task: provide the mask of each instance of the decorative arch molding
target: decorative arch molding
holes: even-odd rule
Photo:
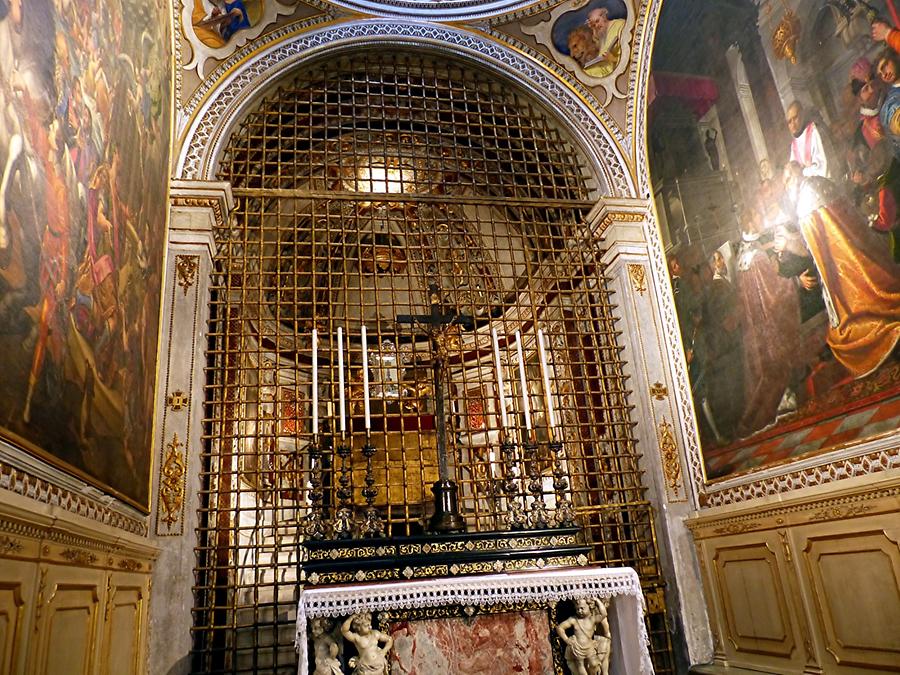
[[[521,86],[552,112],[584,153],[597,180],[598,196],[634,197],[635,187],[628,159],[611,132],[578,94],[574,85],[535,61],[504,45],[475,33],[443,25],[405,21],[364,20],[314,28],[301,34],[289,34],[267,46],[230,70],[194,109],[181,145],[173,178],[188,180],[213,180],[217,161],[225,147],[230,132],[260,98],[296,67],[322,57],[367,45],[417,47],[467,60]]]

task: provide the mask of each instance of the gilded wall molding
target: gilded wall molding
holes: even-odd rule
[[[642,296],[646,293],[648,289],[647,284],[646,269],[642,264],[634,263],[629,263],[627,266],[628,274],[631,282],[632,290]]]
[[[196,275],[199,267],[199,256],[195,255],[177,255],[175,265],[176,269],[177,283],[182,289],[185,296],[193,285],[196,279]]]
[[[686,500],[682,477],[682,467],[673,427],[664,417],[663,421],[659,424],[657,432],[663,472],[665,478],[666,488],[670,501],[682,501]]]
[[[176,433],[173,438],[166,446],[166,453],[160,471],[159,503],[158,518],[170,531],[175,524],[181,521],[184,507],[186,464],[186,457],[182,449],[184,445],[180,442]]]

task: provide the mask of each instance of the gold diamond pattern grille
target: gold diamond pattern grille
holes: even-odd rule
[[[319,510],[331,527],[344,485],[358,517],[365,505],[362,327],[366,326],[371,399],[371,472],[376,494],[370,500],[391,537],[421,534],[431,509],[430,485],[438,478],[434,385],[430,366],[438,348],[447,355],[442,382],[448,404],[449,469],[459,486],[461,507],[470,532],[506,529],[510,502],[529,499],[526,472],[535,471],[552,508],[558,497],[571,498],[597,561],[636,567],[650,593],[662,587],[650,511],[641,483],[614,323],[597,250],[582,238],[581,223],[592,204],[593,183],[575,147],[529,97],[477,69],[415,52],[352,55],[311,66],[268,96],[233,133],[219,175],[232,184],[237,204],[233,223],[219,231],[210,328],[206,434],[198,549],[194,669],[198,672],[296,672],[293,635],[300,545],[311,510]],[[396,322],[398,314],[426,315],[434,301],[446,312],[472,316],[473,330],[450,330],[433,342],[417,326]],[[538,327],[548,335],[548,370],[566,458],[554,464],[536,335]],[[499,450],[504,436],[519,444],[525,437],[524,399],[528,404],[538,455],[527,464],[520,451],[510,465]],[[664,608],[649,618],[658,673],[672,670]],[[318,437],[312,436],[312,328],[318,329]],[[497,331],[509,424],[503,431],[491,330]],[[345,363],[346,432],[341,440],[339,358]],[[526,387],[520,385],[515,335],[522,334]],[[553,489],[553,469],[568,479],[565,495]],[[349,459],[337,456],[339,445],[351,447]],[[314,440],[323,454],[310,456]]]

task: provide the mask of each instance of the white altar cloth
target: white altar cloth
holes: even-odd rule
[[[452,605],[489,605],[506,601],[560,601],[588,597],[613,599],[610,605],[610,621],[613,637],[610,670],[612,675],[653,675],[653,669],[649,653],[649,643],[644,616],[643,596],[638,576],[632,568],[595,568],[584,568],[482,575],[401,582],[347,585],[305,589],[300,592],[295,642],[299,656],[298,675],[308,675],[307,638],[307,621],[315,616],[346,617],[359,612]]]

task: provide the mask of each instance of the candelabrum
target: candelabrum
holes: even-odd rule
[[[518,446],[505,436],[500,445],[504,476],[496,482],[496,491],[498,498],[502,495],[506,497],[505,525],[509,530],[540,529],[551,527],[573,527],[576,523],[576,513],[570,497],[570,485],[565,466],[564,445],[561,441],[551,440],[547,443],[555,507],[548,508],[544,486],[544,477],[540,467],[542,461],[539,451],[540,446],[535,440],[528,440],[522,443],[523,460],[519,458]]]
[[[338,501],[338,507],[335,513],[332,530],[334,538],[343,540],[352,538],[354,529],[353,516],[351,479],[349,465],[349,461],[351,454],[351,446],[342,435],[336,453],[339,459],[339,468],[338,487],[336,493]]]
[[[508,437],[504,437],[501,446],[501,455],[503,459],[504,475],[502,486],[507,498],[507,504],[506,525],[512,530],[519,530],[527,528],[528,520],[519,493],[517,482],[519,471],[516,446]]]
[[[304,529],[306,536],[315,539],[322,539],[325,535],[326,530],[323,515],[323,498],[322,453],[317,436],[314,436],[313,441],[308,450],[308,454],[310,462],[310,469],[309,480],[310,488],[309,492],[310,508],[305,520]]]
[[[374,504],[378,491],[372,468],[372,458],[376,451],[375,447],[371,445],[369,433],[367,431],[366,441],[361,451],[366,459],[365,487],[361,490],[367,506],[361,530],[364,537],[379,537],[384,535],[384,526],[381,518]]]
[[[542,476],[539,465],[538,454],[538,444],[530,439],[523,444],[528,472],[527,489],[532,498],[528,515],[529,526],[533,529],[541,529],[549,527],[553,519],[546,507],[544,496]]]
[[[564,446],[561,441],[551,440],[548,446],[551,456],[553,480],[553,486],[556,498],[556,504],[555,519],[558,526],[563,527],[570,527],[575,525],[576,517],[574,506],[569,496],[569,482],[564,464]]]

